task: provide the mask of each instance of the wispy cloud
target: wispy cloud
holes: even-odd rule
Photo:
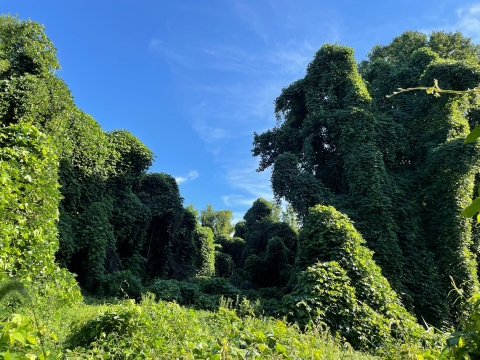
[[[255,197],[255,198],[262,197],[268,199],[272,199],[273,197],[270,185],[270,171],[259,172],[261,173],[255,171],[257,166],[256,159],[252,159],[247,167],[239,167],[230,169],[227,174],[226,178],[232,188],[240,189]]]
[[[296,75],[305,71],[306,66],[312,59],[316,49],[305,40],[301,45],[295,44],[289,44],[286,46],[278,46],[278,48],[268,56],[268,61],[274,66],[282,71],[283,73]]]
[[[202,49],[200,54],[205,57],[199,63],[214,74],[216,79],[204,84],[194,80],[183,85],[190,91],[196,92],[201,100],[190,108],[189,112],[192,127],[203,140],[210,146],[215,143],[242,137],[251,137],[254,131],[262,131],[274,125],[275,121],[273,110],[273,103],[283,87],[303,76],[307,65],[313,57],[314,52],[312,47],[307,41],[300,43],[288,42],[284,45],[278,45],[266,51],[255,54],[234,46],[212,46]],[[221,81],[222,77],[219,72],[224,73],[232,78],[231,82]],[[221,154],[218,150],[215,154],[217,159]]]
[[[222,199],[225,205],[229,207],[248,206],[252,205],[253,203],[257,198],[249,198],[242,195],[234,194],[230,195],[222,196]]]
[[[245,1],[235,0],[234,5],[238,15],[256,35],[264,41],[267,42],[269,38],[266,26],[259,12],[253,7]]]
[[[419,30],[424,33],[428,34],[434,31],[443,31],[452,32],[459,31],[464,35],[470,37],[476,43],[480,42],[480,2],[472,3],[466,6],[457,7],[454,11],[450,11],[447,17],[444,12],[448,11],[446,7],[450,8],[452,1],[445,1],[440,3],[439,10],[429,15],[435,20],[434,26],[428,27],[423,27]]]
[[[266,171],[259,173],[255,171],[257,164],[256,159],[248,159],[248,161],[241,161],[234,167],[230,166],[227,170],[226,180],[232,189],[236,190],[235,192],[221,197],[225,205],[232,208],[243,208],[251,206],[254,201],[260,197],[269,200],[273,200],[273,194],[269,184],[270,172]]]
[[[306,66],[313,56],[316,49],[306,40],[298,42],[299,41],[290,40],[284,43],[277,43],[261,51],[250,51],[247,49],[236,46],[228,45],[214,45],[202,49],[203,54],[206,56],[206,63],[208,67],[225,72],[239,72],[254,76],[258,78],[259,73],[263,76],[296,75],[304,71]]]
[[[471,37],[474,41],[478,42],[480,39],[480,3],[474,3],[467,7],[458,8],[457,11],[458,21],[455,25],[455,30],[459,30],[466,35]]]
[[[273,199],[270,183],[270,171],[255,172],[259,160],[251,158],[251,147],[254,131],[260,133],[275,125],[274,101],[281,93],[282,89],[305,75],[306,67],[321,44],[338,40],[338,30],[334,25],[336,19],[323,4],[315,5],[300,28],[298,22],[299,16],[297,6],[285,0],[266,0],[258,2],[250,2],[246,0],[229,0],[227,8],[233,10],[232,24],[243,23],[241,29],[235,27],[235,36],[207,38],[194,42],[185,41],[173,47],[174,42],[152,40],[151,46],[167,62],[175,76],[175,85],[185,92],[188,103],[183,104],[185,114],[191,127],[204,142],[205,149],[212,155],[212,160],[222,168],[220,175],[216,169],[214,175],[222,178],[228,186],[217,198],[226,206],[239,213],[247,209],[259,197]],[[202,171],[202,177],[210,175]]]
[[[219,140],[224,139],[230,136],[229,132],[225,129],[220,126],[216,126],[210,125],[207,122],[210,117],[211,120],[211,107],[207,101],[201,101],[200,103],[192,107],[190,111],[191,119],[192,117],[191,123],[194,130],[195,130],[202,140],[209,144]]]
[[[192,170],[184,177],[176,177],[175,179],[178,184],[185,183],[183,182],[194,180],[199,177],[198,171],[196,170]]]
[[[188,68],[193,68],[193,63],[190,56],[180,53],[167,45],[163,41],[159,39],[152,39],[150,42],[149,47],[155,51],[162,55],[162,56],[167,63],[172,66],[180,66]]]

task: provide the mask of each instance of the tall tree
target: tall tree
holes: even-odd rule
[[[68,126],[65,120],[72,109],[73,103],[67,87],[53,72],[60,67],[56,57],[56,49],[46,36],[42,26],[32,21],[22,21],[14,17],[2,15],[0,19],[0,219],[0,237],[2,241],[0,252],[0,279],[10,276],[14,276],[27,283],[28,287],[38,293],[50,292],[50,296],[58,296],[71,301],[80,298],[79,290],[72,275],[55,264],[55,253],[59,245],[56,226],[60,196],[58,183],[59,157],[62,153],[60,149],[70,150],[72,146],[64,146],[64,137],[59,135],[67,130]]]
[[[180,195],[178,185],[173,177],[164,173],[151,173],[143,176],[138,195],[140,199],[150,210],[152,218],[147,233],[147,238],[142,250],[142,255],[145,259],[146,265],[146,274],[149,279],[159,277],[183,279],[193,274],[195,257],[193,232],[196,226],[196,219],[192,213],[184,209],[182,205],[183,199]]]
[[[448,297],[449,316],[445,310],[446,301],[451,285],[450,275],[458,283],[464,284],[466,294],[472,294],[478,287],[475,256],[471,253],[471,220],[459,218],[460,211],[470,202],[478,166],[478,149],[477,145],[463,146],[462,142],[475,122],[478,105],[477,97],[467,95],[454,97],[447,95],[437,98],[417,93],[404,93],[390,99],[385,98],[397,88],[429,85],[437,78],[443,88],[465,89],[477,86],[480,81],[479,48],[461,34],[433,33],[429,36],[416,32],[406,32],[386,46],[376,46],[369,54],[369,59],[357,66],[352,49],[337,45],[323,45],[308,66],[306,76],[285,88],[275,102],[278,125],[262,134],[255,134],[253,154],[260,157],[259,171],[272,166],[272,185],[275,197],[288,200],[303,219],[309,208],[316,204],[332,205],[349,216],[366,241],[383,273],[409,309],[438,325],[447,320],[456,321],[465,309],[464,304]]]
[[[130,276],[138,283],[144,276],[151,277],[160,274],[180,278],[189,276],[193,270],[193,234],[196,224],[196,216],[184,211],[178,189],[172,178],[165,174],[145,175],[153,160],[153,153],[139,140],[126,130],[103,131],[96,121],[76,107],[68,87],[54,72],[59,68],[55,47],[45,34],[42,26],[32,21],[22,21],[10,16],[0,16],[0,127],[5,129],[19,125],[18,140],[24,145],[12,143],[10,129],[0,141],[2,150],[16,152],[10,163],[4,158],[0,159],[1,167],[15,168],[15,155],[31,153],[36,157],[38,171],[23,169],[38,187],[38,194],[45,193],[45,210],[37,212],[49,233],[44,240],[42,251],[32,249],[38,256],[57,250],[56,261],[78,275],[77,279],[86,292],[106,295],[112,289],[118,293],[118,287],[111,284],[115,274]],[[145,258],[147,244],[152,244],[153,239],[157,240],[149,257]],[[49,182],[45,182],[42,170],[44,163],[48,165]],[[20,193],[27,198],[26,187],[17,179]],[[1,213],[3,225],[8,223],[6,214]],[[161,263],[157,269],[152,263]],[[54,222],[58,210],[59,220]],[[55,224],[58,231],[58,240],[56,236]]]

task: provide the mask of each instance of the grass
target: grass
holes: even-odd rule
[[[45,334],[45,345],[52,359],[206,359],[216,360],[237,359],[379,359],[371,355],[355,351],[350,346],[320,327],[315,327],[305,332],[281,320],[270,318],[261,318],[250,315],[239,317],[236,311],[222,307],[214,312],[184,308],[173,302],[155,301],[153,295],[149,294],[138,304],[130,300],[120,301],[114,304],[90,305],[83,303],[71,308],[54,308],[46,304],[40,305],[39,313],[43,323],[48,330]]]

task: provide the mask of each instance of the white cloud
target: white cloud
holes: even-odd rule
[[[464,35],[470,37],[476,43],[480,42],[480,1],[466,6],[456,8],[452,13],[452,15],[447,17],[443,16],[439,13],[433,13],[433,16],[436,21],[436,25],[432,27],[427,27],[419,29],[422,32],[428,34],[434,31],[443,31],[452,32],[459,31]],[[440,4],[443,11],[445,11],[444,7],[450,3],[448,1]]]
[[[198,171],[196,170],[192,170],[184,177],[176,177],[175,179],[178,184],[180,184],[184,182],[193,180],[199,177]]]

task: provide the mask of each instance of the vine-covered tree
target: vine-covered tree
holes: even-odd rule
[[[60,198],[57,174],[63,141],[63,137],[57,135],[69,128],[63,120],[72,108],[71,96],[63,81],[53,74],[59,67],[54,46],[44,34],[43,27],[32,21],[21,21],[14,17],[2,15],[0,19],[0,197],[0,236],[2,243],[0,251],[0,280],[9,277],[16,277],[25,283],[35,294],[42,293],[60,297],[67,301],[79,300],[80,296],[79,289],[72,275],[55,264],[55,253],[59,245],[56,224],[58,217],[58,205]],[[62,148],[67,152],[71,150],[72,146]]]
[[[212,231],[209,227],[205,227],[197,225],[194,235],[194,239],[196,252],[195,265],[196,270],[196,274],[202,276],[215,276],[215,253],[214,236]]]
[[[374,259],[408,308],[436,325],[448,320],[456,321],[465,309],[464,304],[448,294],[451,288],[451,276],[457,284],[462,284],[467,298],[478,288],[475,256],[472,252],[471,220],[458,217],[463,208],[470,203],[473,192],[475,175],[478,171],[479,146],[462,144],[471,127],[478,123],[478,99],[473,95],[432,97],[422,93],[403,93],[389,99],[385,97],[399,87],[429,86],[437,78],[442,87],[462,90],[477,86],[480,81],[480,48],[459,33],[434,32],[429,36],[416,32],[406,32],[386,46],[376,46],[358,67],[351,48],[338,45],[323,45],[308,66],[306,76],[285,88],[275,102],[275,110],[278,120],[277,126],[261,134],[255,134],[253,154],[260,157],[259,171],[272,167],[272,185],[275,196],[289,201],[297,213],[304,219],[310,207],[316,204],[332,205],[350,217],[374,253]]]
[[[147,233],[147,238],[141,253],[146,263],[146,274],[148,278],[162,277],[183,279],[193,274],[195,257],[193,233],[196,226],[196,220],[193,214],[182,207],[183,200],[180,196],[178,185],[172,176],[162,173],[150,173],[143,177],[138,195],[142,203],[146,204],[150,210],[152,217]]]
[[[2,151],[11,152],[11,161],[2,157],[0,165],[13,170],[16,156],[32,154],[32,159],[36,158],[38,170],[24,168],[25,176],[31,177],[37,193],[45,196],[45,206],[34,211],[43,219],[38,221],[29,215],[32,225],[43,231],[37,224],[42,223],[49,234],[43,237],[42,251],[34,249],[36,241],[31,240],[32,250],[22,249],[25,253],[51,256],[48,261],[53,261],[53,253],[57,250],[56,261],[78,275],[77,279],[84,290],[97,295],[115,295],[119,293],[121,280],[127,280],[134,287],[140,288],[142,280],[160,275],[184,279],[194,273],[194,252],[193,235],[196,225],[196,216],[183,209],[181,197],[174,179],[165,174],[145,174],[153,160],[153,153],[132,134],[124,130],[104,132],[96,121],[76,107],[68,87],[55,73],[59,66],[54,47],[41,26],[33,21],[22,21],[10,16],[0,16],[0,124],[8,135],[0,139]],[[11,137],[9,126],[19,126],[17,144]],[[15,183],[23,197],[25,185],[18,178]],[[44,164],[48,164],[48,183],[42,173]],[[2,212],[2,224],[9,224]],[[15,252],[2,254],[11,258]],[[60,218],[55,222],[58,210]]]
[[[243,267],[249,276],[251,281],[258,287],[284,286],[287,282],[289,278],[290,272],[295,260],[295,254],[297,247],[297,233],[287,223],[279,221],[279,208],[276,208],[274,203],[261,198],[258,198],[244,216],[245,222],[237,224],[235,235],[242,233],[244,237],[244,241],[242,257],[238,262],[238,265]]]

